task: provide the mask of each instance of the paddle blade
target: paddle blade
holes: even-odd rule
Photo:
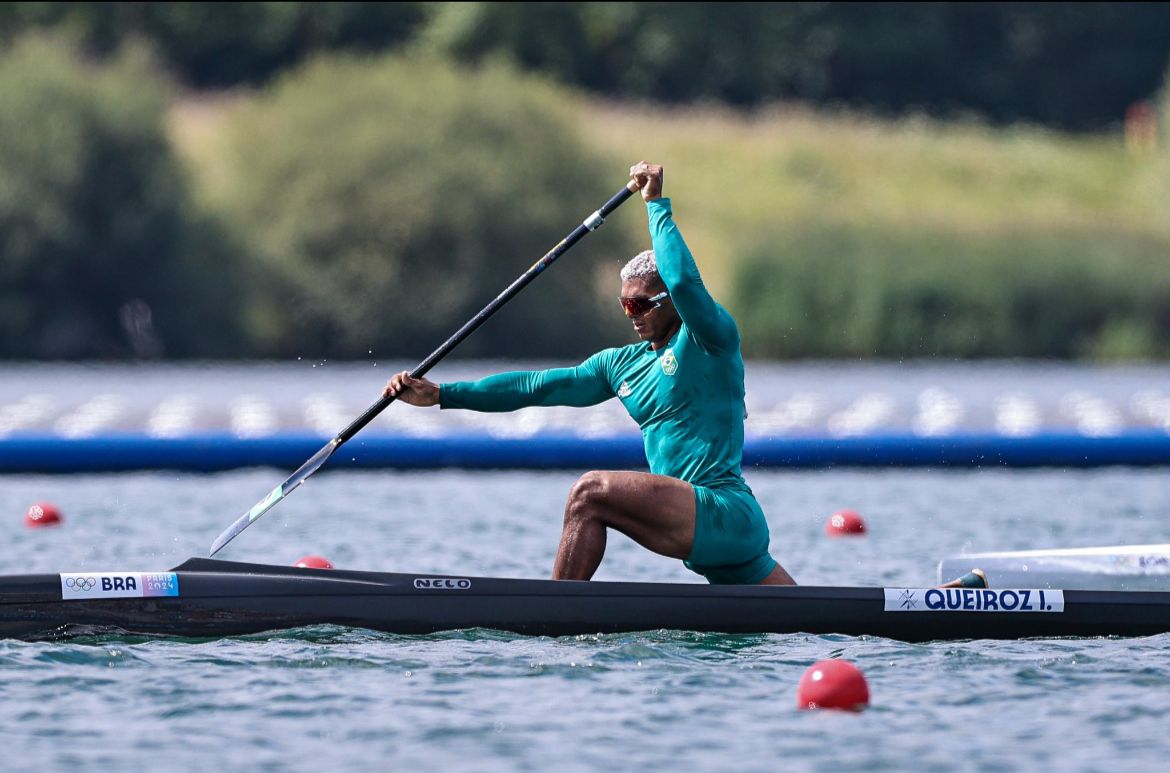
[[[209,556],[213,556],[240,533],[286,497],[324,464],[340,444],[336,438],[320,450],[279,486],[272,490],[268,495],[240,517],[214,540],[211,546]]]
[[[214,557],[218,551],[246,528],[254,519],[265,511],[261,511],[254,516],[253,514],[260,505],[258,505],[235,521],[214,540],[210,548],[209,557]],[[281,496],[272,497],[271,493],[265,502],[272,501],[266,506],[270,508]],[[272,492],[279,495],[280,489],[279,487]]]

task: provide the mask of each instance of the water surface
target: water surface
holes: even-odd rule
[[[1165,730],[1170,709],[1170,638],[951,642],[915,644],[863,637],[791,635],[728,636],[664,631],[552,639],[473,630],[412,638],[330,626],[212,641],[151,641],[111,638],[65,643],[0,642],[0,743],[10,770],[372,769],[525,770],[827,770],[981,769],[1160,770],[1170,750]],[[772,525],[774,554],[806,585],[922,585],[934,582],[936,561],[955,552],[1165,542],[1170,493],[1161,470],[748,471]],[[285,564],[315,552],[346,568],[525,577],[547,577],[573,472],[386,472],[322,472],[232,542],[220,558]],[[10,476],[0,479],[0,573],[165,569],[206,551],[213,537],[290,472],[263,468],[211,475],[153,473],[89,476]],[[795,710],[795,685],[809,664],[826,657],[847,657],[867,674],[873,706],[858,715]],[[597,579],[703,582],[675,561],[649,554],[615,534]],[[846,507],[860,511],[871,530],[863,539],[829,539],[822,530],[831,512]],[[20,520],[26,506],[41,499],[56,502],[66,518],[62,528],[29,531]]]

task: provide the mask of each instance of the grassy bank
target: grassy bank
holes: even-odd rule
[[[1028,127],[994,129],[974,123],[941,123],[918,119],[883,121],[860,116],[777,109],[748,116],[713,109],[669,111],[660,108],[586,104],[584,125],[599,150],[624,159],[657,159],[667,167],[667,188],[676,201],[676,215],[713,289],[740,319],[746,353],[769,357],[1047,357],[1119,360],[1170,357],[1170,161],[1166,152],[1131,153],[1121,133],[1071,137]]]
[[[750,116],[714,109],[669,110],[663,108],[583,103],[583,126],[599,151],[621,160],[655,159],[667,167],[669,193],[676,199],[681,224],[714,283],[725,291],[740,260],[739,252],[754,244],[756,234],[779,234],[813,224],[884,230],[894,234],[949,233],[958,238],[1011,238],[1022,232],[1111,234],[1122,240],[1170,246],[1170,168],[1165,157],[1128,153],[1121,133],[1088,137],[1073,137],[1025,127],[995,130],[976,124],[947,124],[920,120],[884,121],[857,116],[778,108]]]
[[[1170,153],[1131,153],[1120,131],[1094,136],[1068,136],[1029,127],[994,129],[975,123],[942,123],[912,118],[892,122],[848,114],[776,108],[748,115],[715,108],[671,109],[649,105],[614,104],[578,99],[580,133],[619,182],[630,164],[645,159],[664,164],[677,218],[714,293],[742,319],[749,356],[1045,356],[1120,359],[1167,356],[1170,326],[1170,270]],[[204,100],[179,104],[173,112],[172,133],[205,192],[219,184],[218,129],[233,100]],[[638,243],[645,243],[644,217],[625,214],[613,220]]]

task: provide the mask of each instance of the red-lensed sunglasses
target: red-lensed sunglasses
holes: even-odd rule
[[[627,316],[631,318],[639,317],[661,306],[661,302],[669,296],[669,292],[664,291],[652,297],[619,297],[619,301]]]

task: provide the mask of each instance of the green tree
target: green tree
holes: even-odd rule
[[[906,357],[1112,359],[1165,358],[1170,349],[1170,316],[1166,312],[1170,289],[1170,269],[1162,259],[1164,244],[1092,229],[1072,234],[1034,230],[1008,236],[976,237],[958,232],[920,231],[910,234],[882,227],[821,223],[774,232],[751,250],[736,280],[735,306],[739,309],[745,349],[751,356],[790,359],[809,357],[892,358]]]
[[[392,58],[327,57],[289,75],[240,113],[228,132],[232,175],[213,195],[252,252],[259,256],[251,321],[268,353],[283,356],[420,356],[436,347],[621,185],[629,165],[603,163],[584,150],[572,127],[569,98],[544,82],[499,66],[467,71],[441,61]],[[617,270],[633,249],[625,228],[610,226],[589,237],[460,348],[463,355],[564,356],[610,341],[620,330],[616,302],[598,307],[598,266],[607,270],[608,298],[617,296]],[[637,211],[621,212],[633,224]]]
[[[0,55],[0,207],[0,355],[11,357],[114,357],[217,352],[215,341],[232,342],[230,281],[223,281],[225,247],[210,224],[193,221],[184,176],[168,144],[163,122],[169,91],[143,50],[128,50],[99,68],[81,60],[64,40],[27,37]]]
[[[1073,130],[1096,130],[1118,124],[1130,103],[1148,98],[1158,87],[1170,52],[1170,3],[1095,2],[1073,3],[735,2],[525,2],[16,2],[0,4],[0,45],[28,28],[63,27],[79,37],[92,53],[109,53],[131,38],[150,40],[179,82],[198,89],[264,84],[275,74],[324,51],[389,52],[417,42],[467,64],[505,56],[524,69],[543,72],[566,84],[610,96],[680,103],[709,101],[749,107],[777,100],[797,99],[819,105],[836,104],[894,113],[915,110],[941,117],[975,113],[997,123],[1024,121]]]
[[[1129,105],[1157,90],[1170,50],[1170,3],[903,3],[899,2],[771,3],[543,3],[473,2],[435,4],[420,37],[438,50],[467,63],[505,54],[522,67],[546,72],[565,82],[606,94],[674,102],[714,101],[749,107],[772,101],[797,99],[816,104],[842,104],[890,113],[916,109],[942,117],[974,112],[996,122],[1028,121],[1073,130],[1097,129],[1118,123]]]
[[[146,39],[159,51],[169,70],[185,85],[197,88],[215,88],[264,82],[283,69],[298,64],[320,50],[334,49],[364,51],[383,50],[406,42],[424,18],[424,4],[412,2],[14,2],[0,5],[0,45],[6,36],[31,28],[66,29],[92,53],[109,54],[131,39]]]

